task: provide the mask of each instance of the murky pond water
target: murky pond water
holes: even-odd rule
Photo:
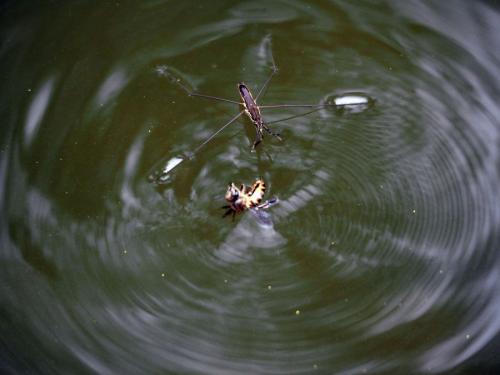
[[[322,1],[313,3],[300,1],[136,2],[10,2],[0,8],[1,121],[0,178],[1,235],[0,346],[1,371],[6,373],[81,374],[237,373],[400,374],[452,373],[475,374],[498,369],[500,317],[500,203],[499,198],[500,175],[500,11],[495,1],[403,2],[395,1]],[[366,105],[325,107],[306,116],[294,117],[306,108],[261,108],[267,122],[295,117],[269,125],[284,138],[281,142],[268,135],[253,153],[254,128],[243,116],[198,150],[197,146],[242,109],[233,104],[188,96],[177,82],[199,92],[239,101],[236,83],[244,80],[255,94],[269,76],[273,57],[280,69],[259,101],[260,105],[366,101]],[[250,184],[259,176],[267,182],[266,199],[277,197],[281,202],[267,211],[274,224],[262,226],[250,212],[221,219],[227,182]]]

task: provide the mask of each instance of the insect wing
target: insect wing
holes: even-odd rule
[[[248,211],[252,212],[253,215],[256,219],[259,225],[263,227],[270,227],[274,226],[272,221],[271,216],[266,210],[262,209],[254,208],[252,208]]]
[[[258,206],[256,207],[259,209],[267,209],[279,203],[279,199],[276,197],[266,201]]]

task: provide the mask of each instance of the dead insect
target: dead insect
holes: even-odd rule
[[[257,179],[250,188],[241,183],[239,188],[233,183],[229,184],[225,195],[225,199],[229,204],[222,207],[222,208],[227,210],[223,216],[224,217],[232,214],[234,220],[235,215],[244,211],[249,210],[253,212],[262,223],[267,224],[270,219],[269,219],[268,215],[261,211],[266,209],[278,203],[278,198],[273,198],[262,203],[266,188],[265,182],[261,179]]]

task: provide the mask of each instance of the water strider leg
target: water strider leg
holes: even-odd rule
[[[187,94],[191,97],[199,97],[207,99],[212,100],[227,102],[234,104],[241,105],[241,103],[237,101],[227,99],[214,96],[213,96],[202,94],[192,92]]]
[[[284,121],[289,120],[300,117],[305,116],[312,113],[316,112],[322,109],[323,108],[315,108],[315,109],[295,115],[287,117],[272,121],[266,122],[266,125],[272,124]]]
[[[262,140],[263,139],[262,130],[261,130],[258,128],[256,128],[256,138],[252,146],[252,151],[256,151],[255,150],[257,146]]]
[[[257,101],[265,91],[270,82],[273,77],[273,76],[277,74],[279,70],[277,66],[276,66],[274,62],[274,58],[272,58],[272,64],[273,62],[272,70],[270,74],[265,82],[257,94],[255,98],[255,102],[257,102]]]
[[[325,103],[323,104],[286,104],[268,105],[264,105],[258,107],[262,109],[285,108],[315,108],[320,109],[326,107],[342,107],[334,103]]]
[[[272,136],[276,138],[280,141],[282,141],[282,139],[279,133],[275,133],[266,125],[270,123],[267,123],[263,124],[264,131],[265,130]]]
[[[178,167],[182,162],[190,159],[194,157],[196,153],[198,153],[200,149],[208,143],[228,126],[237,120],[245,111],[241,111],[215,132],[210,136],[191,152],[185,152],[182,157],[175,157],[171,159],[164,168],[162,172],[157,176],[151,175],[151,179],[155,179],[161,183],[163,183],[162,180],[166,181],[170,172],[174,169]],[[173,160],[173,165],[170,165]]]
[[[241,111],[225,124],[222,126],[215,132],[204,141],[195,149],[192,152],[193,155],[197,153],[200,149],[208,143],[216,136],[228,126],[237,120],[244,112],[245,111]]]
[[[219,101],[231,103],[239,105],[241,104],[240,102],[215,96],[198,93],[192,91],[180,81],[180,80],[167,70],[165,69],[162,73],[167,76],[173,83],[179,86],[182,90],[186,92],[188,96],[193,97],[198,97],[206,99]]]

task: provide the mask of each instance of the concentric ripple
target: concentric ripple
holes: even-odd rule
[[[498,198],[500,129],[498,66],[500,46],[497,38],[500,15],[486,3],[449,7],[414,2],[373,5],[343,1],[315,6],[297,1],[277,4],[239,2],[208,7],[157,2],[139,5],[68,5],[29,15],[12,4],[2,12],[16,20],[5,23],[0,54],[6,78],[1,109],[4,120],[0,165],[2,290],[0,308],[2,347],[0,358],[10,372],[63,373],[259,373],[274,374],[445,373],[463,365],[498,337],[500,327],[498,286],[500,206]],[[196,148],[241,110],[237,105],[191,97],[179,86],[238,101],[236,82],[245,81],[255,94],[269,75],[273,60],[280,69],[259,101],[260,105],[337,103],[299,117],[310,108],[262,108],[263,116],[285,141],[266,137],[255,153],[251,151],[255,129],[243,116],[202,147]],[[222,220],[225,188],[228,182],[250,184],[259,176],[267,182],[266,198],[279,197],[280,204],[268,209],[274,225],[262,226],[250,212]],[[78,27],[51,21],[73,12],[82,16]],[[82,45],[81,33],[92,35],[100,24],[100,44]],[[166,68],[180,80],[165,79]]]

